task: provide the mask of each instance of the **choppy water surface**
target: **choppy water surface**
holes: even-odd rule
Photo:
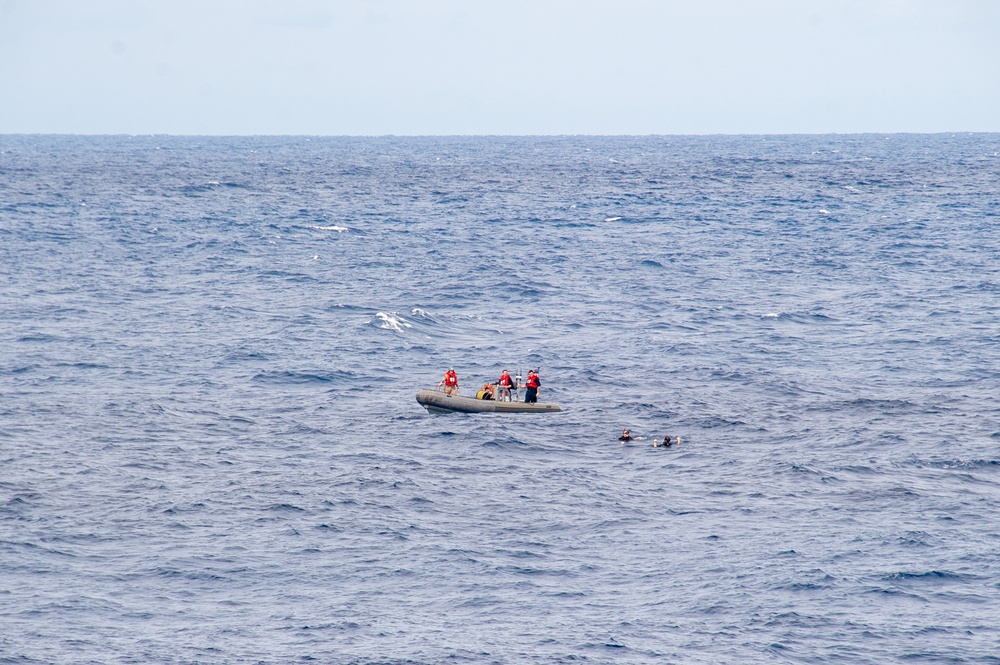
[[[379,139],[100,137],[0,137],[0,663],[766,663],[1000,662],[1000,135]],[[543,398],[565,410],[553,415],[428,415],[412,397],[454,365],[468,394],[506,369],[541,368]],[[680,448],[654,449],[649,442],[667,432],[684,437]],[[623,447],[615,439],[626,425],[645,439]]]

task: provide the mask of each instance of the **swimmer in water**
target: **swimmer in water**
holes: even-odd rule
[[[680,437],[676,437],[674,440],[670,435],[664,435],[663,441],[661,442],[655,439],[654,438],[653,447],[670,447],[675,444],[679,446],[680,444]]]
[[[625,428],[622,434],[618,439],[622,444],[626,443],[635,439],[631,435],[629,429]]]

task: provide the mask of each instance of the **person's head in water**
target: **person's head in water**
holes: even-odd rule
[[[673,443],[672,439],[670,435],[664,435],[662,443],[654,439],[654,447],[670,447]]]

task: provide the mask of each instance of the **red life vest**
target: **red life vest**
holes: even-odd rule
[[[448,387],[456,386],[458,383],[457,373],[451,371],[447,371],[445,375],[445,385],[450,386]]]
[[[539,380],[537,375],[533,373],[528,375],[525,385],[528,388],[535,388],[539,387]]]
[[[512,387],[513,383],[509,375],[501,375],[498,381],[498,385],[505,387]]]

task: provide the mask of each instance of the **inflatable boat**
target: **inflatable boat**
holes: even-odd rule
[[[453,412],[476,413],[486,412],[495,413],[549,413],[562,411],[558,405],[550,403],[529,403],[518,401],[503,401],[485,400],[467,397],[449,395],[439,390],[424,389],[417,392],[416,401],[430,412]]]

